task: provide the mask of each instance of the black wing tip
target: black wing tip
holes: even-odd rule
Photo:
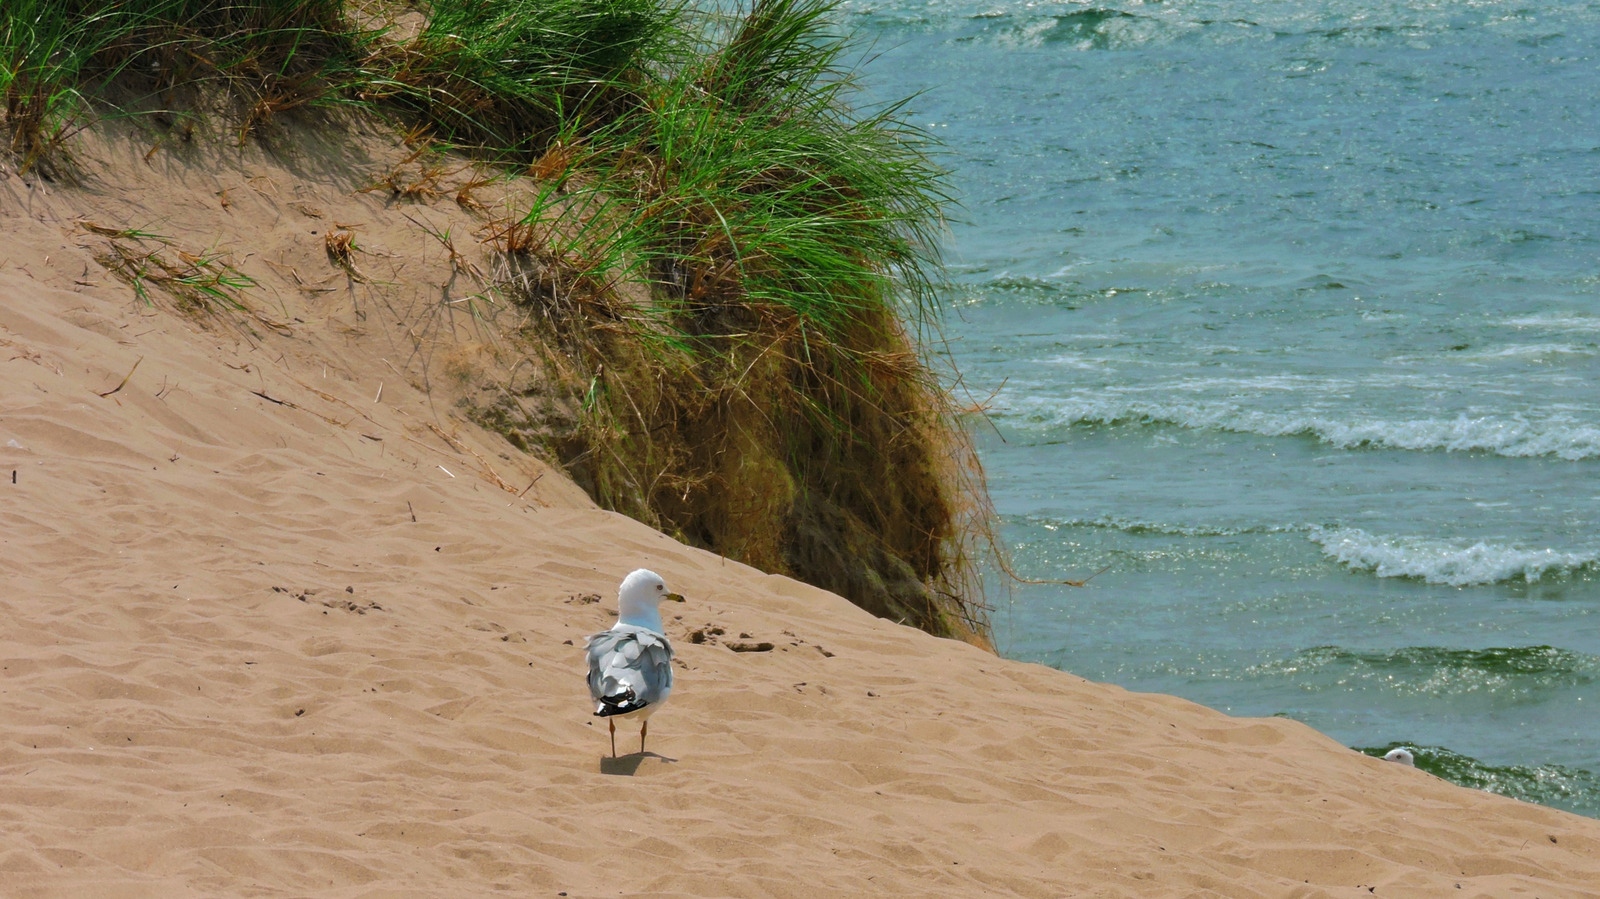
[[[630,688],[621,693],[599,699],[600,706],[594,713],[594,717],[608,717],[630,713],[647,707],[650,703],[638,700]]]

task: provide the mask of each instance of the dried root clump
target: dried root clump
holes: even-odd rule
[[[554,458],[603,506],[645,521],[697,546],[837,592],[873,613],[943,635],[988,645],[987,613],[976,578],[977,556],[990,539],[979,468],[951,405],[890,310],[861,311],[849,327],[830,333],[809,327],[789,309],[711,296],[669,316],[670,297],[630,297],[614,271],[583,269],[583,262],[606,255],[591,247],[575,253],[572,233],[547,226],[521,224],[495,231],[491,240],[505,262],[503,288],[526,309],[525,344],[543,347],[542,371],[568,401],[533,410],[530,396],[476,406],[478,421]],[[707,261],[709,269],[685,272],[687,287],[716,282],[717,261]]]
[[[353,225],[335,222],[324,236],[324,250],[330,262],[345,273],[354,283],[365,283],[370,279],[356,266],[355,255],[359,248],[356,241]]]

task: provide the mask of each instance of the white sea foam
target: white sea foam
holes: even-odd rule
[[[1041,360],[1041,364],[1081,370],[1104,370],[1105,362],[1098,358],[1079,353],[1063,353]]]
[[[1340,448],[1368,446],[1424,451],[1481,451],[1509,457],[1552,456],[1573,461],[1600,457],[1600,424],[1579,420],[1564,412],[1533,420],[1522,416],[1440,417],[1405,419],[1344,419],[1321,412],[1263,412],[1245,409],[1233,404],[1185,404],[1132,400],[1114,395],[1104,398],[1059,400],[1037,396],[1009,403],[1003,410],[1045,425],[1159,423],[1199,430],[1223,430],[1271,437],[1308,436]]]
[[[1452,354],[1457,361],[1482,361],[1503,359],[1540,361],[1553,357],[1573,355],[1594,355],[1600,352],[1600,348],[1594,345],[1554,344],[1518,344]]]
[[[1583,333],[1593,333],[1600,332],[1600,316],[1572,314],[1567,315],[1553,314],[1541,314],[1507,319],[1503,324],[1518,328],[1526,328]]]
[[[1028,517],[1027,522],[1053,531],[1062,528],[1094,528],[1123,531],[1132,534],[1150,534],[1189,537],[1229,537],[1245,535],[1267,535],[1297,532],[1304,529],[1301,525],[1228,527],[1218,525],[1200,526],[1182,525],[1131,519],[1115,516],[1100,516],[1093,518],[1056,519],[1043,517]]]
[[[1566,573],[1600,562],[1600,550],[1581,552],[1562,552],[1552,549],[1530,549],[1479,542],[1454,541],[1427,537],[1389,537],[1372,535],[1359,528],[1313,528],[1308,536],[1322,547],[1325,555],[1354,569],[1373,571],[1378,577],[1414,577],[1430,583],[1463,586],[1485,584],[1518,579],[1535,582],[1545,576]]]
[[[1355,385],[1352,381],[1316,375],[1302,375],[1278,372],[1263,374],[1253,374],[1238,376],[1202,376],[1186,377],[1182,381],[1129,386],[1125,392],[1161,395],[1176,393],[1226,395],[1249,395],[1269,393],[1304,393],[1311,390],[1349,390]]]

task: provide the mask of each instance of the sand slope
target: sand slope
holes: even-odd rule
[[[453,417],[408,334],[451,297],[449,261],[401,216],[468,224],[466,211],[447,205],[405,206],[363,193],[361,165],[337,170],[249,151],[219,159],[142,163],[145,147],[107,142],[85,163],[95,177],[72,189],[0,179],[0,775],[0,896],[820,896],[1600,896],[1600,822],[1451,786],[1424,773],[1366,758],[1292,721],[1235,719],[1173,698],[1128,693],[874,620],[835,596],[699,552],[591,505],[570,482]],[[673,700],[654,720],[649,755],[607,760],[605,728],[591,717],[581,673],[583,636],[610,624],[617,580],[634,566],[652,566],[690,600],[668,624],[682,663]],[[272,296],[285,333],[210,325],[140,302],[92,261],[96,243],[76,217],[227,247]],[[351,283],[322,257],[319,219],[292,212],[291,203],[318,204],[325,217],[360,217],[377,283]],[[634,725],[622,725],[618,746],[636,749]]]

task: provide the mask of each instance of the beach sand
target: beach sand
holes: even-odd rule
[[[361,189],[383,159],[272,158],[258,149],[181,158],[112,134],[84,150],[82,186],[0,179],[0,840],[0,895],[86,897],[283,896],[649,896],[1572,897],[1600,895],[1600,822],[1450,785],[1424,772],[1365,757],[1289,719],[1238,719],[1171,697],[1135,694],[874,619],[834,595],[698,551],[592,504],[574,484],[453,412],[447,360],[409,336],[425,325],[466,347],[473,323],[439,322],[453,291],[448,254],[404,216],[467,233],[472,213],[450,202],[408,205]],[[665,610],[680,664],[672,701],[652,719],[649,753],[612,759],[583,684],[583,638],[614,620],[616,583],[633,567],[652,567],[689,601]],[[143,301],[94,260],[108,240],[79,222],[160,232],[182,246],[224,249],[270,300],[253,326],[198,320]],[[334,269],[319,234],[335,221],[356,226],[365,281]],[[635,724],[622,723],[619,750],[637,749]],[[1080,601],[1116,603],[1115,593],[1089,587]]]

